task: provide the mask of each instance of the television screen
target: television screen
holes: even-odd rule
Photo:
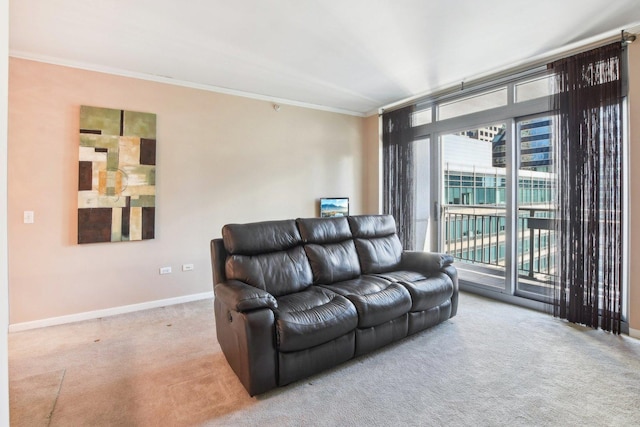
[[[320,217],[328,217],[349,216],[349,198],[320,198]]]

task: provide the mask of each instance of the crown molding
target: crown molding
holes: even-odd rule
[[[163,76],[130,71],[121,69],[74,61],[16,50],[9,50],[9,57],[39,62],[89,71],[155,82],[177,86],[230,95],[269,102],[282,105],[286,105],[328,112],[360,117],[366,117],[364,113],[287,99],[252,93],[233,89],[181,80]]]
[[[640,32],[640,23],[636,22],[624,28],[618,28],[555,48],[524,60],[471,76],[460,82],[452,82],[430,90],[381,106],[378,111],[386,110],[390,111],[410,105],[427,101],[432,101],[438,97],[461,93],[462,83],[466,90],[473,91],[484,84],[516,74],[529,72],[542,67],[553,61],[583,52],[610,43],[621,40],[622,32],[637,36]]]

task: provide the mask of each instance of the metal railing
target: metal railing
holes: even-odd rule
[[[457,259],[471,263],[490,265],[504,268],[506,264],[506,208],[498,206],[472,205],[445,205],[442,212],[444,229],[445,250]],[[517,223],[517,261],[519,274],[534,280],[548,281],[554,273],[554,263],[553,250],[555,243],[554,225],[549,207],[538,207],[528,206],[519,208]]]

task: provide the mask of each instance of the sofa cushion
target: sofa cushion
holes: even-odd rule
[[[414,282],[418,281],[425,280],[427,277],[421,273],[413,271],[405,270],[398,270],[396,271],[392,271],[376,274],[376,275],[392,282],[398,282],[402,281],[407,282]]]
[[[333,217],[331,218],[300,218],[296,220],[298,225],[301,237],[304,243],[326,244],[331,243],[337,243],[352,239],[352,235],[348,221],[346,217]]]
[[[438,273],[425,279],[411,282],[398,282],[408,290],[411,295],[412,302],[411,312],[424,311],[438,306],[451,299],[454,292],[454,286],[450,277],[444,273]]]
[[[402,253],[402,245],[396,233],[395,222],[391,215],[363,215],[357,216],[347,217],[354,237],[362,273],[366,274],[379,273],[398,269],[401,261]]]
[[[362,273],[367,274],[380,273],[388,271],[395,270],[399,267],[401,259],[402,246],[396,234],[389,236],[365,239],[359,238],[355,238],[355,244],[359,259]]]
[[[355,307],[348,299],[329,290],[320,287],[312,286],[305,290],[277,298],[278,307],[275,311],[276,315],[276,329],[279,351],[284,352],[298,351],[328,342],[354,330],[357,326],[358,318]]]
[[[225,248],[229,254],[250,255],[286,250],[302,244],[302,240],[299,233],[295,220],[282,220],[280,221],[268,221],[244,224],[228,224],[223,227],[222,234]]]
[[[325,286],[328,289],[345,296],[355,305],[358,313],[358,328],[366,328],[378,325],[408,313],[412,304],[410,295],[406,288],[398,283],[392,283],[382,278],[374,276],[361,276],[356,279],[340,282]]]
[[[329,284],[340,281],[349,280],[357,277],[361,274],[359,261],[354,242],[351,239],[343,242],[323,245],[317,244],[306,244],[305,249],[313,274],[313,278],[314,284]]]
[[[306,218],[297,220],[301,237],[305,244],[305,250],[309,260],[313,274],[314,284],[330,284],[334,282],[351,279],[359,276],[361,272],[358,258],[348,221],[346,217],[335,217],[333,218]]]
[[[290,249],[258,255],[231,255],[227,257],[225,268],[227,280],[238,280],[268,292],[277,297],[283,295],[304,290],[312,284],[313,278],[311,268],[302,246],[297,246]]]
[[[391,235],[396,233],[396,224],[392,215],[359,215],[348,217],[349,225],[353,236],[357,238],[366,238],[386,236]]]

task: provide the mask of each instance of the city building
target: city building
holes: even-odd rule
[[[521,122],[518,127],[520,142],[520,169],[524,169],[536,171],[550,172],[552,167],[552,145],[551,141],[552,129],[551,119],[547,117],[528,120]],[[506,167],[506,149],[505,131],[503,127],[497,132],[492,140],[493,148],[493,166],[498,167]]]
[[[483,128],[462,132],[458,135],[465,136],[475,139],[485,141],[492,142],[495,137],[501,132],[504,133],[504,126],[489,126]]]

